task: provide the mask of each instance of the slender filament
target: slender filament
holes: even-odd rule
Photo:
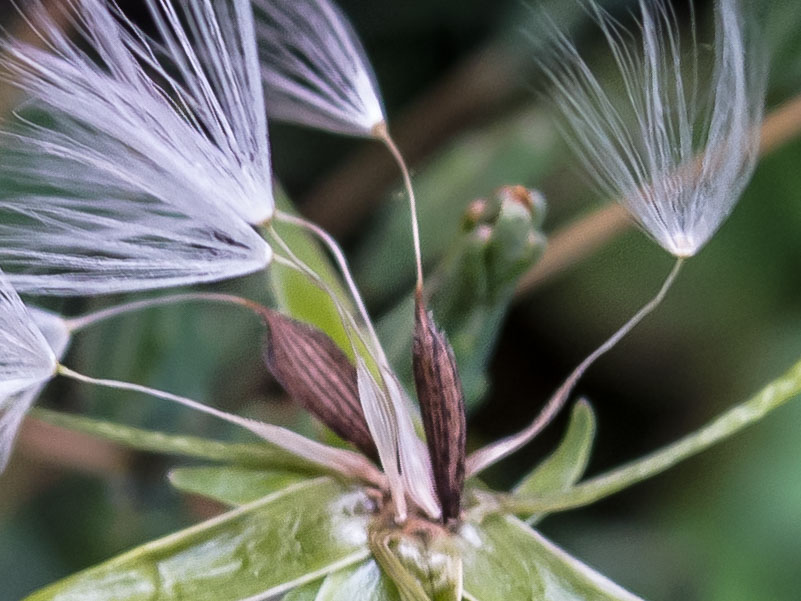
[[[657,294],[646,304],[616,332],[584,360],[579,364],[554,394],[537,417],[527,428],[513,435],[486,446],[467,457],[467,477],[475,475],[524,446],[542,431],[556,416],[565,405],[575,385],[591,365],[600,357],[610,350],[650,313],[658,307],[674,282],[684,262],[684,258],[678,258]]]
[[[337,449],[309,439],[288,429],[222,411],[191,399],[138,384],[114,380],[94,378],[74,371],[60,364],[57,370],[58,374],[77,381],[107,388],[137,392],[160,399],[169,401],[215,417],[243,428],[267,441],[328,470],[369,482],[381,486],[384,480],[383,476],[363,455],[342,449]]]
[[[354,302],[373,342],[376,352],[380,352],[382,348],[378,337],[362,297],[355,282],[343,251],[334,238],[323,229],[312,222],[297,216],[279,210],[275,212],[275,217],[278,221],[306,229],[321,240],[329,250],[333,256],[345,281]],[[332,294],[332,300],[336,301]]]
[[[371,349],[371,345],[364,339],[362,331],[351,314],[346,310],[337,294],[328,283],[307,264],[297,256],[271,225],[265,227],[274,240],[287,255],[286,257],[276,254],[274,258],[276,262],[296,271],[310,279],[310,281],[328,295],[335,307],[352,350],[354,354],[358,354],[359,350],[354,339],[354,335],[365,348]]]
[[[422,260],[418,213],[416,199],[408,167],[402,154],[390,135],[386,124],[383,122],[374,128],[374,133],[386,146],[397,163],[400,170],[410,203],[411,219],[412,230],[417,276],[416,288],[421,292],[423,288],[423,275]]]
[[[134,301],[110,307],[65,320],[66,327],[71,332],[76,332],[106,320],[129,313],[150,308],[175,304],[183,302],[215,302],[239,305],[257,312],[261,309],[259,304],[239,296],[215,293],[181,293]]]

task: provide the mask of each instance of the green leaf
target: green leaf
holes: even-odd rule
[[[253,467],[281,468],[317,474],[321,471],[320,466],[306,461],[284,450],[266,443],[248,444],[228,443],[195,437],[169,434],[141,429],[81,416],[76,416],[40,408],[35,408],[30,411],[30,416],[56,426],[104,439],[141,451],[176,455],[221,462],[232,463]]]
[[[784,374],[769,384],[749,400],[727,411],[697,431],[686,436],[660,450],[605,474],[595,477],[565,491],[551,495],[531,496],[513,495],[501,501],[502,508],[518,515],[565,510],[590,504],[644,480],[652,477],[726,439],[743,429],[759,421],[772,411],[801,394],[801,359]]]
[[[360,564],[331,574],[327,576],[318,590],[315,601],[399,601],[400,597],[394,584],[384,574],[374,559]]]
[[[256,470],[233,466],[203,466],[205,467],[181,468],[172,469],[169,475],[169,480],[175,488],[184,492],[204,496],[232,506],[244,505],[303,481],[308,478],[294,472]]]
[[[468,407],[477,403],[486,392],[487,384],[486,370],[504,317],[511,301],[519,278],[537,261],[545,246],[545,237],[539,230],[545,205],[538,202],[536,195],[529,196],[524,188],[507,186],[497,191],[494,196],[475,205],[464,219],[465,225],[438,266],[428,278],[427,291],[430,297],[429,304],[437,323],[447,334],[457,360]],[[409,294],[379,322],[378,329],[390,359],[404,383],[411,385],[411,373],[408,359],[411,355],[414,307],[413,295]]]
[[[329,478],[318,478],[292,487],[193,527],[135,549],[103,564],[68,578],[30,596],[26,601],[236,601],[274,596],[366,559],[369,554],[366,543],[370,501],[362,491],[347,488]]]
[[[471,601],[638,601],[639,599],[557,547],[521,521],[511,516],[492,516],[480,524],[464,524],[458,538],[464,564],[464,598]]]
[[[282,601],[315,601],[318,593],[322,585],[322,580],[319,580],[300,586],[294,589],[283,596]]]
[[[520,481],[513,491],[513,495],[526,495],[535,496],[561,492],[571,487],[583,476],[589,460],[596,429],[596,422],[593,410],[588,402],[583,399],[575,404],[565,436],[556,450]],[[540,521],[547,514],[535,514],[527,518],[527,523],[532,524]]]

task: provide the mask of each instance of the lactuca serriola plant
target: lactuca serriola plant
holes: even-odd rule
[[[598,120],[608,116],[620,140],[603,142],[592,158],[608,161],[607,174],[617,174],[620,194],[651,190],[631,207],[643,227],[681,259],[656,297],[574,370],[534,422],[520,433],[466,455],[466,419],[461,382],[450,345],[428,310],[411,178],[389,134],[376,82],[359,43],[341,12],[325,0],[271,1],[247,0],[203,0],[181,3],[147,0],[159,36],[151,41],[109,1],[79,0],[68,7],[93,57],[64,37],[35,3],[34,16],[52,45],[44,51],[9,40],[4,70],[50,114],[52,121],[9,136],[20,159],[7,170],[15,179],[46,178],[57,192],[7,202],[19,215],[43,223],[48,207],[94,233],[102,225],[114,244],[107,247],[87,235],[71,256],[65,238],[53,237],[47,248],[27,248],[15,221],[4,227],[19,250],[2,251],[11,266],[28,268],[34,259],[44,258],[41,275],[16,272],[11,277],[28,291],[78,293],[129,290],[214,279],[238,273],[217,262],[172,266],[180,277],[159,271],[163,241],[153,231],[168,233],[176,214],[216,228],[209,237],[246,254],[260,250],[265,263],[272,251],[249,227],[262,224],[277,244],[275,259],[301,272],[328,294],[344,326],[348,345],[340,347],[322,331],[244,299],[226,299],[256,312],[266,322],[265,364],[293,398],[359,452],[322,444],[276,426],[229,414],[176,395],[133,384],[87,377],[60,365],[9,286],[9,321],[0,325],[12,343],[18,335],[34,359],[8,364],[9,395],[35,388],[57,373],[87,383],[150,394],[235,423],[341,480],[370,517],[347,536],[364,546],[354,561],[376,559],[403,600],[462,599],[464,581],[471,583],[467,598],[482,598],[479,556],[496,571],[500,549],[517,535],[536,546],[538,570],[523,569],[524,581],[509,586],[530,596],[534,584],[543,598],[637,599],[554,547],[510,513],[530,517],[580,502],[503,495],[465,481],[530,441],[557,415],[584,371],[661,302],[684,257],[694,253],[718,227],[707,231],[689,216],[720,204],[716,194],[686,210],[683,198],[700,199],[717,171],[717,183],[738,194],[751,167],[752,146],[742,149],[737,141],[749,136],[756,116],[745,80],[743,21],[733,0],[719,2],[715,91],[732,89],[730,102],[714,101],[708,121],[696,122],[684,82],[674,18],[661,1],[642,2],[643,63],[619,44],[617,30],[595,4],[588,5],[605,32],[621,69],[639,129],[627,131],[581,60],[548,72],[558,92],[576,80],[576,95],[567,97],[568,121],[590,140],[606,127]],[[382,138],[399,161],[410,197],[416,266],[412,362],[419,413],[392,369],[342,253],[331,237],[314,224],[273,209],[269,181],[269,158],[262,92],[269,115],[343,133]],[[346,298],[295,253],[270,225],[271,218],[305,229],[321,238],[340,267],[350,298]],[[202,589],[227,599],[268,599],[328,573],[318,570],[265,589],[259,586],[270,574],[236,558],[232,581],[248,580],[248,589]],[[750,411],[712,431],[634,466],[611,485],[653,474],[743,426]],[[120,590],[161,590],[165,554],[175,536],[107,567],[119,570],[133,556],[141,571],[128,572]],[[66,322],[67,330],[159,302],[144,301]],[[0,405],[15,429],[31,401]],[[289,544],[311,555],[295,538],[304,507],[294,508]],[[210,530],[247,514],[254,506],[243,506],[211,524]],[[194,233],[176,228],[174,239],[196,251]],[[202,525],[191,530],[191,538],[213,554]],[[653,231],[649,212],[676,217]],[[198,570],[172,572],[176,590]],[[633,157],[637,172],[624,178],[620,166]],[[127,142],[109,122],[112,117],[123,120]],[[70,100],[72,88],[98,115]],[[559,49],[570,58],[578,55],[561,36]],[[638,97],[631,86],[641,84],[653,89]],[[741,150],[728,164],[727,143]],[[122,224],[142,224],[134,238]],[[677,116],[668,118],[664,109],[678,102]],[[78,256],[100,251],[97,264]],[[565,486],[573,486],[583,471],[582,465]],[[105,262],[131,271],[102,270]],[[667,152],[671,141],[690,147]],[[272,496],[256,501],[257,509],[270,504]],[[500,524],[501,539],[487,534]],[[21,209],[25,201],[34,205],[30,215]],[[107,84],[112,104],[100,94]],[[296,553],[286,564],[303,563]],[[338,516],[336,503],[324,509]],[[607,112],[592,112],[595,101]],[[331,572],[347,565],[334,563]]]

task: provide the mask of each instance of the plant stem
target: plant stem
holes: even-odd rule
[[[533,497],[505,495],[499,503],[503,509],[521,515],[570,509],[585,506],[658,474],[722,441],[743,429],[759,421],[769,413],[801,393],[801,360],[784,374],[745,402],[728,410],[697,431],[686,436],[662,449],[607,473],[590,479],[563,492],[549,496]]]
[[[549,400],[535,420],[526,428],[518,433],[486,446],[470,455],[467,459],[466,469],[468,477],[476,474],[516,451],[529,442],[547,426],[565,405],[575,385],[593,363],[612,348],[649,314],[658,307],[674,282],[685,260],[678,258],[657,294],[618,330],[583,361],[579,364]]]
[[[132,312],[150,308],[169,305],[184,302],[214,302],[234,304],[259,312],[262,308],[258,303],[235,295],[212,293],[184,293],[157,297],[130,302],[114,306],[65,320],[66,327],[72,332],[78,331],[106,320]]]
[[[423,284],[423,274],[421,248],[418,213],[416,199],[409,171],[402,154],[392,138],[385,123],[381,123],[373,129],[377,138],[384,143],[397,163],[400,169],[409,200],[410,208],[414,251],[417,275],[417,290],[422,292]]]

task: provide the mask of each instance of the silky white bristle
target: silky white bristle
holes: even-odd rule
[[[18,291],[31,294],[76,295],[104,294],[185,285],[234,277],[265,268],[271,257],[271,249],[255,231],[236,216],[207,208],[193,215],[182,214],[168,206],[160,206],[149,198],[125,197],[121,193],[88,198],[34,196],[0,200],[0,213],[6,220],[0,224],[0,265],[14,272],[7,275]]]
[[[20,426],[25,415],[43,387],[55,374],[58,359],[63,355],[69,342],[69,334],[63,320],[54,314],[40,309],[27,309],[6,277],[0,271],[0,473],[6,467]]]
[[[372,136],[374,128],[385,121],[384,110],[374,75],[357,36],[341,11],[328,0],[253,0],[256,26],[268,112],[271,118],[293,122],[349,135]]]
[[[249,0],[202,0],[186,3],[180,15],[168,0],[146,0],[159,31],[159,43],[150,40],[121,14],[111,0],[76,0],[61,8],[69,13],[81,42],[70,41],[37,0],[25,7],[26,14],[45,43],[41,49],[7,37],[1,42],[0,75],[30,95],[30,104],[44,116],[35,123],[20,119],[20,130],[3,136],[9,155],[0,167],[0,174],[12,187],[27,186],[32,195],[1,199],[0,263],[16,272],[9,277],[22,290],[35,293],[89,294],[143,289],[233,277],[264,267],[271,257],[269,246],[247,226],[269,219],[273,208],[267,127]]]
[[[746,38],[743,19],[737,0],[716,1],[716,29],[714,62],[708,74],[699,73],[699,45],[694,32],[688,48],[682,48],[675,13],[663,0],[640,0],[641,50],[634,48],[633,37],[591,0],[583,2],[600,27],[610,48],[621,79],[623,94],[615,94],[594,75],[572,44],[563,35],[556,33],[556,60],[546,65],[545,72],[552,85],[555,105],[565,118],[568,139],[605,195],[619,198],[643,229],[668,251],[679,257],[693,256],[711,238],[731,211],[752,174],[757,152],[758,128],[762,115],[766,82],[764,62]]]

